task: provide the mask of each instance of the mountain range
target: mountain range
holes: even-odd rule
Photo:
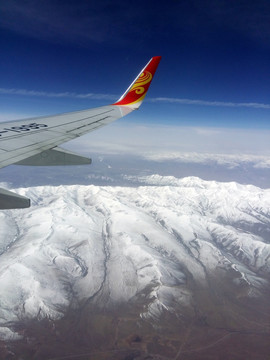
[[[194,177],[180,178],[153,175],[137,177],[133,180],[142,186],[45,186],[16,189],[17,193],[32,198],[32,208],[23,210],[3,211],[0,215],[0,333],[2,354],[27,354],[25,358],[52,358],[65,354],[91,353],[94,358],[124,359],[133,354],[136,359],[209,359],[219,353],[218,359],[250,359],[261,351],[261,359],[269,352],[270,318],[269,295],[270,253],[270,189],[263,189],[250,185],[206,181]],[[61,340],[70,344],[62,347]],[[46,357],[36,355],[47,353]]]

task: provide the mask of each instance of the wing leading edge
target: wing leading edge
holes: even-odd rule
[[[61,144],[95,130],[112,122],[122,117],[139,108],[148,90],[161,58],[159,55],[151,59],[116,103],[102,107],[52,116],[34,118],[0,123],[0,168],[13,164],[28,165],[59,165],[82,164],[91,163],[91,160],[58,147]],[[10,192],[0,190],[0,209],[6,209],[28,207],[30,206],[30,201],[22,202],[21,196]]]

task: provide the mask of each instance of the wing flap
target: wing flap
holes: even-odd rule
[[[91,164],[91,159],[58,147],[47,150],[23,160],[14,164],[16,165],[39,166],[51,166],[76,165],[80,165]]]
[[[26,197],[22,196],[10,191],[3,189],[0,188],[0,208],[1,210],[6,209],[15,209],[26,208],[30,207],[30,201],[31,200]]]

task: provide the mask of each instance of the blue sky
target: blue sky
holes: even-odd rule
[[[270,84],[268,76],[270,65],[270,3],[266,1],[192,1],[107,1],[27,1],[10,0],[0,2],[0,44],[1,48],[0,67],[0,95],[1,119],[7,117],[49,114],[106,104],[117,99],[149,59],[155,55],[162,55],[162,61],[147,98],[147,103],[143,108],[144,113],[131,115],[130,121],[175,124],[187,126],[270,128]],[[86,98],[79,97],[88,94]]]

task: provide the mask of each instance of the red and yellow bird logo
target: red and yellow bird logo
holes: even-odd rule
[[[151,82],[152,78],[152,74],[148,71],[145,71],[140,75],[138,79],[132,87],[131,86],[130,92],[133,91],[135,91],[138,95],[142,94],[146,91],[144,86]]]
[[[114,105],[124,105],[129,106],[135,109],[139,107],[147,92],[159,62],[161,57],[160,56],[156,57],[153,57],[147,65],[142,71],[133,83],[124,94]]]

